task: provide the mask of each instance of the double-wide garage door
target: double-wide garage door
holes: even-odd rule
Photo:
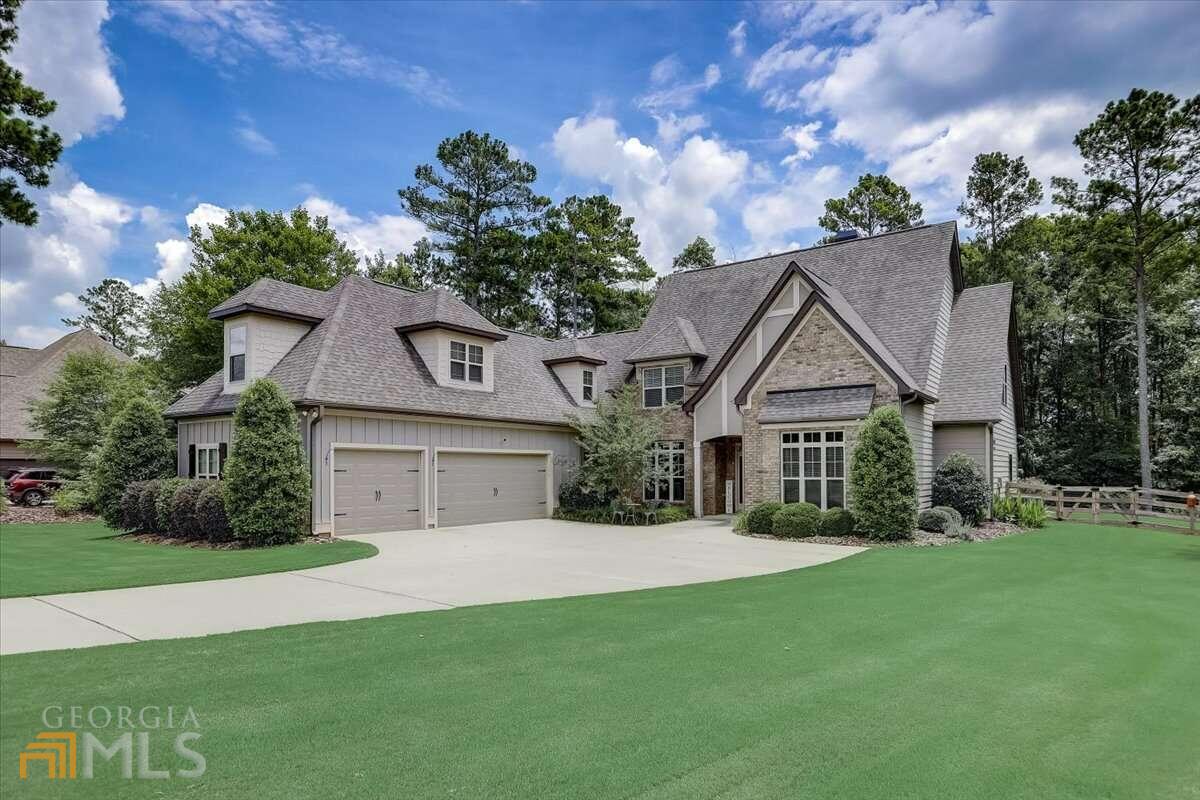
[[[435,491],[438,527],[443,527],[544,517],[548,501],[547,460],[545,455],[458,451],[436,453]],[[422,501],[424,454],[419,451],[337,448],[334,460],[334,529],[337,534],[365,533],[425,528],[425,505]]]

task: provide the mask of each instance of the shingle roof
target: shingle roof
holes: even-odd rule
[[[394,326],[401,331],[412,331],[440,327],[469,332],[497,340],[507,338],[504,332],[444,287],[437,287],[415,294],[401,306],[399,317]]]
[[[671,323],[664,325],[630,352],[624,360],[631,364],[648,361],[680,357],[692,357],[707,358],[707,351],[703,342],[692,322],[686,318],[678,317]]]
[[[959,421],[987,421],[1000,419],[1004,370],[1008,357],[1008,339],[1013,289],[1011,282],[965,289],[956,299],[952,308],[945,358],[939,395],[941,399],[936,408],[935,421],[939,423]]]
[[[548,365],[566,363],[577,361],[595,364],[606,364],[608,359],[585,338],[573,338],[547,342],[546,355],[542,362]]]
[[[768,392],[763,406],[757,417],[760,423],[786,423],[843,419],[856,419],[864,417],[870,412],[875,393],[875,386],[870,384],[836,387],[820,387]]]
[[[129,357],[87,329],[67,334],[41,350],[0,345],[0,439],[23,440],[43,438],[32,426],[29,409],[30,403],[43,399],[47,386],[52,382],[68,355],[77,352],[105,352],[119,361],[130,361]]]
[[[331,295],[327,292],[296,285],[264,277],[245,288],[211,310],[208,315],[211,319],[219,319],[249,310],[260,311],[304,319],[317,320],[324,318],[330,311]]]

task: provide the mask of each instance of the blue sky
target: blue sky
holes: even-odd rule
[[[596,3],[127,3],[35,2],[22,8],[14,63],[61,104],[53,121],[68,145],[50,188],[35,192],[43,219],[33,230],[0,229],[0,335],[13,344],[42,345],[65,331],[58,318],[74,312],[74,295],[108,275],[124,278],[145,294],[188,269],[187,226],[219,220],[225,208],[307,206],[327,216],[350,246],[361,252],[406,250],[424,231],[401,212],[395,196],[443,138],[469,128],[500,136],[539,168],[539,189],[557,201],[572,193],[605,192],[637,218],[644,253],[659,270],[696,234],[715,241],[722,260],[812,243],[823,200],[844,192],[864,171],[886,171],[914,191],[930,221],[953,219],[974,154],[995,149],[1025,156],[1038,177],[1082,174],[1070,137],[1135,84],[1191,96],[1199,87],[1200,3]]]

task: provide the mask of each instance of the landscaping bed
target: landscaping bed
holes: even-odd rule
[[[956,537],[945,533],[916,530],[910,539],[888,540],[879,540],[857,535],[830,536],[824,535],[817,535],[799,539],[791,537],[776,536],[772,534],[752,534],[744,530],[735,530],[738,534],[756,538],[769,539],[821,544],[841,545],[874,548],[893,548],[936,547],[959,544],[974,541],[986,541],[1026,532],[1018,526],[1001,522],[986,522]]]
[[[97,520],[96,515],[84,512],[78,512],[63,515],[59,515],[53,505],[43,505],[35,507],[31,507],[9,504],[0,515],[0,524],[40,524],[88,522]]]

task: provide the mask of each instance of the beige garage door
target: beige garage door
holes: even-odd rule
[[[482,453],[447,453],[438,453],[437,476],[438,527],[443,527],[544,517],[547,509],[546,502],[547,457],[543,455],[521,455]]]
[[[424,528],[421,506],[421,453],[411,451],[336,449],[334,453],[334,530],[336,535]]]

